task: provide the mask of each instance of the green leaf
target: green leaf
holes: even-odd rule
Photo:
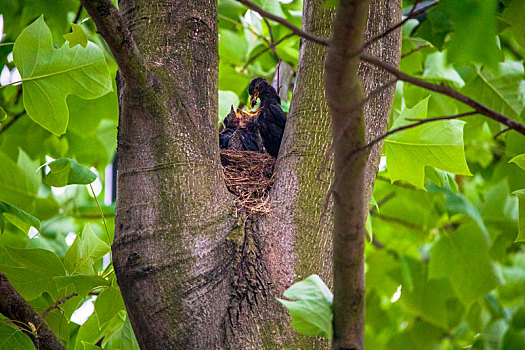
[[[58,256],[52,252],[44,249],[18,249],[5,247],[0,249],[0,255],[9,254],[3,258],[0,257],[0,269],[8,278],[10,282],[22,296],[27,300],[31,300],[37,297],[44,292],[49,292],[52,296],[56,294],[57,289],[54,281],[54,277],[59,276],[65,276],[65,271],[64,266]]]
[[[462,90],[463,93],[490,108],[510,118],[517,120],[525,106],[525,90],[524,71],[522,62],[507,61],[499,64],[494,68],[484,66],[483,68],[475,67],[475,78],[467,83]]]
[[[485,295],[497,286],[499,282],[494,268],[489,259],[489,246],[486,238],[477,225],[471,224],[464,224],[459,228],[452,232],[446,234],[442,234],[431,250],[431,257],[429,265],[429,278],[448,278],[453,287],[456,292],[465,303],[470,303]]]
[[[0,122],[5,120],[7,118],[7,114],[5,110],[3,109],[5,108],[0,107]]]
[[[36,349],[32,341],[26,333],[18,326],[14,323],[5,318],[1,317],[0,320],[0,349],[18,349],[29,350]]]
[[[445,60],[445,52],[436,52],[428,55],[425,61],[425,67],[423,77],[429,80],[446,81],[450,82],[453,87],[458,88],[463,87],[465,83],[461,77],[452,65],[447,64]]]
[[[73,94],[85,99],[92,99],[100,97],[112,90],[110,77],[103,52],[95,44],[90,43],[84,48],[78,45],[71,49],[66,43],[59,50],[53,49],[51,34],[46,24],[41,16],[23,31],[16,40],[13,50],[14,61],[22,77],[24,104],[26,111],[30,118],[40,125],[58,136],[66,132],[69,115],[66,100],[67,95]]]
[[[457,184],[455,180],[454,174],[434,168],[430,167],[425,167],[425,173],[426,177],[439,187],[443,188],[447,187],[455,194],[457,194],[459,189]]]
[[[94,345],[101,337],[101,332],[98,323],[97,315],[95,311],[88,319],[84,324],[80,326],[75,342],[74,349],[80,350],[85,348],[85,344],[90,344]]]
[[[69,48],[73,48],[74,46],[79,45],[83,47],[84,48],[86,48],[88,42],[87,37],[82,28],[80,25],[73,23],[71,24],[72,30],[72,32],[64,35],[64,39],[68,41],[69,43]]]
[[[237,95],[233,92],[231,91],[223,91],[219,90],[219,110],[218,108],[219,114],[219,122],[222,122],[227,115],[230,111],[231,110],[231,106],[233,106],[234,110],[236,109],[239,104],[239,99]]]
[[[516,40],[522,48],[525,48],[525,2],[521,0],[513,0],[505,9],[503,13],[503,20],[511,26],[511,30],[514,35],[513,35]]]
[[[332,338],[332,306],[333,296],[331,292],[320,278],[320,277],[314,274],[302,281],[294,284],[284,292],[284,296],[289,299],[294,299],[294,301],[290,301],[277,298],[277,300],[287,308],[291,316],[291,326],[300,333],[313,336],[321,335],[329,340]]]
[[[94,275],[89,275],[77,274],[70,276],[59,276],[54,278],[56,283],[59,290],[67,287],[73,285],[75,292],[80,296],[85,296],[96,287],[109,286],[109,281],[104,278],[100,276]]]
[[[102,327],[116,315],[120,311],[125,309],[124,303],[122,299],[121,293],[119,288],[113,287],[109,287],[100,293],[95,302],[95,310],[96,310],[100,326]]]
[[[64,256],[64,263],[69,274],[94,274],[94,270],[93,265],[96,260],[102,257],[109,252],[110,248],[105,242],[98,238],[89,224],[86,224],[82,233],[75,238],[75,240]]]
[[[446,8],[449,15],[454,25],[454,30],[450,37],[450,42],[447,43],[448,49],[448,57],[450,61],[462,64],[467,64],[471,62],[488,63],[495,64],[499,58],[499,51],[496,41],[496,0],[468,1],[444,0],[442,6]]]
[[[16,207],[2,201],[0,201],[0,232],[4,232],[3,222],[2,216],[3,216],[14,225],[21,230],[26,233],[28,232],[31,226],[35,227],[36,229],[40,229],[40,220],[28,213]]]
[[[518,235],[515,241],[518,242],[525,242],[525,189],[521,189],[521,190],[514,191],[513,194],[517,196],[519,201],[519,230]]]
[[[450,120],[427,123],[417,127],[395,133],[388,137],[385,142],[385,147],[387,159],[387,166],[391,181],[404,180],[419,188],[424,188],[425,166],[435,167],[451,173],[467,175],[471,175],[466,163],[463,142],[463,127],[465,122],[457,120]],[[412,109],[405,109],[393,125],[392,129],[412,123],[405,119],[412,118],[426,118],[427,113],[428,99],[424,99]]]
[[[520,167],[521,169],[525,170],[525,153],[523,154],[519,154],[521,155],[516,156],[509,161],[509,163],[513,162],[514,163]]]
[[[46,164],[50,168],[50,172],[44,176],[43,182],[54,187],[61,187],[72,184],[89,184],[96,180],[97,175],[90,171],[89,168],[78,163],[74,159],[64,158],[55,160]]]

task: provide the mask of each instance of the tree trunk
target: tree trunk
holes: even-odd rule
[[[141,52],[149,72],[148,89],[137,89],[132,82],[119,79],[120,120],[118,140],[119,165],[115,240],[113,250],[115,270],[137,339],[142,349],[239,349],[322,348],[324,343],[318,339],[299,336],[289,328],[287,311],[274,300],[294,282],[316,272],[331,285],[331,239],[332,221],[329,209],[325,218],[320,220],[331,176],[321,165],[331,140],[328,110],[324,96],[322,70],[327,49],[303,40],[293,100],[276,169],[276,182],[271,193],[271,213],[266,216],[244,217],[233,209],[233,196],[226,191],[219,159],[216,121],[218,62],[216,2],[212,0],[161,2],[145,0],[121,0],[119,9]],[[371,139],[386,129],[393,89],[384,91],[366,107],[367,138]],[[368,35],[373,36],[400,20],[399,5],[388,0],[376,0],[371,6]],[[322,0],[304,2],[304,29],[328,38],[332,21],[331,11],[324,9]],[[395,65],[399,60],[399,35],[394,33],[372,48],[373,53]],[[365,91],[370,91],[385,83],[388,77],[362,67],[360,71]],[[370,198],[380,153],[378,145],[367,163],[366,194]]]

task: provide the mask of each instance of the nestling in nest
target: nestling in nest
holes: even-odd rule
[[[274,88],[262,78],[256,78],[249,84],[250,107],[254,108],[257,98],[261,101],[259,109],[253,113],[239,109],[235,111],[233,107],[223,122],[224,128],[219,135],[219,144],[221,151],[221,160],[226,184],[230,192],[238,196],[236,203],[238,209],[243,208],[253,213],[268,213],[270,209],[268,198],[269,191],[274,182],[273,175],[275,160],[278,154],[286,120],[286,116],[282,110],[279,96]]]

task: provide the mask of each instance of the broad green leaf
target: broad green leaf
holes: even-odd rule
[[[94,345],[101,337],[101,332],[98,323],[97,315],[95,311],[88,319],[84,324],[80,326],[75,342],[74,350],[81,350],[85,349],[83,344],[90,344]]]
[[[64,259],[64,263],[69,274],[94,274],[94,270],[93,265],[96,260],[102,257],[109,252],[110,248],[106,243],[98,238],[89,224],[86,224],[82,233],[76,237],[73,243],[66,253]]]
[[[13,322],[9,321],[7,318],[1,317],[0,320],[0,349],[14,349],[29,350],[36,349],[32,341],[26,333],[18,326]]]
[[[40,222],[37,218],[26,212],[16,207],[2,201],[0,201],[0,232],[4,232],[4,225],[2,216],[3,216],[14,225],[21,230],[26,233],[28,232],[31,226],[32,226],[38,229],[40,228]]]
[[[96,180],[97,175],[90,171],[89,168],[78,163],[75,160],[67,158],[61,158],[45,164],[50,167],[50,172],[44,176],[43,182],[54,187],[61,187],[72,184],[89,184]]]
[[[64,39],[68,41],[69,43],[69,48],[73,48],[74,46],[79,45],[83,47],[84,48],[86,48],[88,42],[87,37],[82,28],[80,25],[73,23],[71,24],[72,30],[72,32],[64,35]]]
[[[113,349],[140,350],[136,339],[133,333],[129,319],[124,310],[121,310],[110,320],[104,328],[103,333],[104,339],[101,345],[106,349]]]
[[[496,41],[496,0],[468,1],[444,0],[442,5],[447,11],[454,25],[454,30],[450,37],[450,42],[447,43],[448,48],[448,59],[452,62],[463,64],[467,64],[471,62],[488,63],[492,64],[497,62],[499,58],[499,51]]]
[[[442,234],[431,250],[431,257],[429,267],[429,278],[447,278],[450,282],[456,292],[465,303],[470,303],[482,297],[496,287],[499,282],[494,267],[491,263],[489,257],[489,247],[485,236],[477,226],[473,224],[464,224],[459,228],[451,233]]]
[[[425,167],[425,174],[428,179],[441,188],[448,187],[453,193],[457,194],[459,189],[454,177],[454,174],[438,169],[430,167]]]
[[[461,88],[465,84],[463,80],[456,70],[454,69],[452,65],[448,65],[445,60],[445,52],[436,52],[427,56],[425,62],[425,66],[424,70],[423,77],[429,80],[446,81],[450,82],[453,87],[457,88]]]
[[[89,43],[85,49],[78,45],[71,49],[66,43],[58,50],[53,48],[51,34],[42,17],[40,17],[23,31],[16,40],[13,50],[14,61],[22,77],[24,94],[24,106],[29,117],[46,129],[59,136],[66,132],[69,114],[66,102],[67,95],[73,94],[85,99],[92,99],[100,97],[112,90],[110,76],[103,52],[95,44]]]
[[[475,67],[475,78],[467,83],[462,90],[463,93],[490,108],[510,118],[517,120],[525,106],[525,91],[524,70],[522,62],[509,61],[498,64],[494,69],[484,65],[484,68]]]
[[[517,156],[516,156],[509,161],[509,163],[512,162],[519,166],[521,169],[525,170],[525,154],[521,154]]]
[[[522,48],[525,48],[525,2],[521,0],[513,0],[505,9],[503,13],[503,20],[510,25],[515,38]]]
[[[457,325],[459,321],[457,315],[463,308],[461,304],[458,304],[458,300],[448,280],[444,279],[430,279],[428,275],[426,265],[414,259],[406,257],[404,260],[405,267],[408,271],[404,274],[409,277],[413,284],[413,288],[403,288],[399,302],[405,308],[419,317],[438,327],[445,329]]]
[[[236,32],[230,30],[222,29],[219,32],[219,55],[221,59],[227,61],[240,65],[244,63],[247,53],[246,40],[244,36]]]
[[[235,111],[236,109],[239,104],[239,99],[237,95],[233,92],[229,91],[223,91],[219,90],[219,110],[218,108],[219,114],[219,122],[222,122],[226,116],[227,116],[231,109],[232,105]]]
[[[61,289],[71,285],[73,285],[75,292],[80,296],[85,296],[96,287],[109,286],[109,281],[100,276],[94,275],[87,275],[77,274],[70,276],[61,276],[55,277],[55,281],[58,289]]]
[[[8,278],[10,282],[22,296],[27,300],[31,300],[37,297],[44,292],[48,292],[52,295],[56,295],[57,288],[53,277],[60,276],[65,276],[65,271],[64,266],[58,256],[52,252],[44,249],[18,249],[5,247],[0,249],[0,255],[7,254],[9,255],[0,259],[0,269]]]
[[[331,292],[321,279],[316,275],[311,275],[304,280],[296,283],[286,290],[283,295],[288,299],[292,299],[295,301],[290,301],[277,298],[277,300],[287,308],[291,316],[291,326],[300,333],[313,336],[320,335],[330,340],[332,337],[332,306],[333,296]]]
[[[387,159],[387,168],[392,181],[404,180],[419,188],[424,188],[425,170],[426,166],[434,167],[451,173],[467,175],[471,175],[466,163],[463,142],[463,134],[462,129],[465,122],[457,120],[450,120],[427,123],[417,127],[395,133],[388,137],[385,142],[385,148]],[[393,125],[392,129],[405,125],[413,123],[406,120],[408,118],[426,118],[428,99],[424,99],[412,109],[406,109]]]
[[[102,327],[116,315],[120,311],[125,309],[124,303],[119,289],[115,287],[109,287],[101,292],[94,303],[98,318],[100,326]]]
[[[525,242],[525,189],[521,189],[523,190],[514,191],[513,194],[517,196],[519,200],[519,230],[518,235],[516,239],[516,242]]]

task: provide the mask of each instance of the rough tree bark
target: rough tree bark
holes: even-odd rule
[[[130,45],[130,53],[138,57],[127,63],[118,57],[121,53],[110,38],[112,31],[104,28],[111,13],[103,8],[109,1],[82,0],[120,64],[119,83],[120,121],[118,139],[119,164],[115,242],[112,247],[116,274],[137,339],[142,349],[236,349],[321,348],[323,343],[316,339],[299,336],[289,328],[287,313],[274,299],[294,282],[316,272],[331,285],[331,216],[319,220],[332,175],[320,168],[330,143],[330,122],[324,94],[322,70],[326,49],[303,40],[293,101],[276,170],[277,181],[271,193],[272,213],[262,217],[244,217],[233,210],[233,197],[225,188],[219,160],[216,119],[218,66],[217,10],[215,0],[179,1],[121,0],[119,11],[137,49],[126,38],[119,45]],[[393,89],[383,91],[366,108],[368,139],[380,134],[386,129]],[[399,4],[386,0],[375,0],[372,5],[367,37],[372,37],[400,20]],[[323,0],[304,1],[304,29],[328,38],[333,15],[322,7]],[[371,52],[396,66],[399,59],[399,35],[394,33],[371,48]],[[363,68],[361,72],[365,89],[368,93],[388,81],[389,77]],[[366,194],[370,198],[380,153],[379,144],[367,165]]]

